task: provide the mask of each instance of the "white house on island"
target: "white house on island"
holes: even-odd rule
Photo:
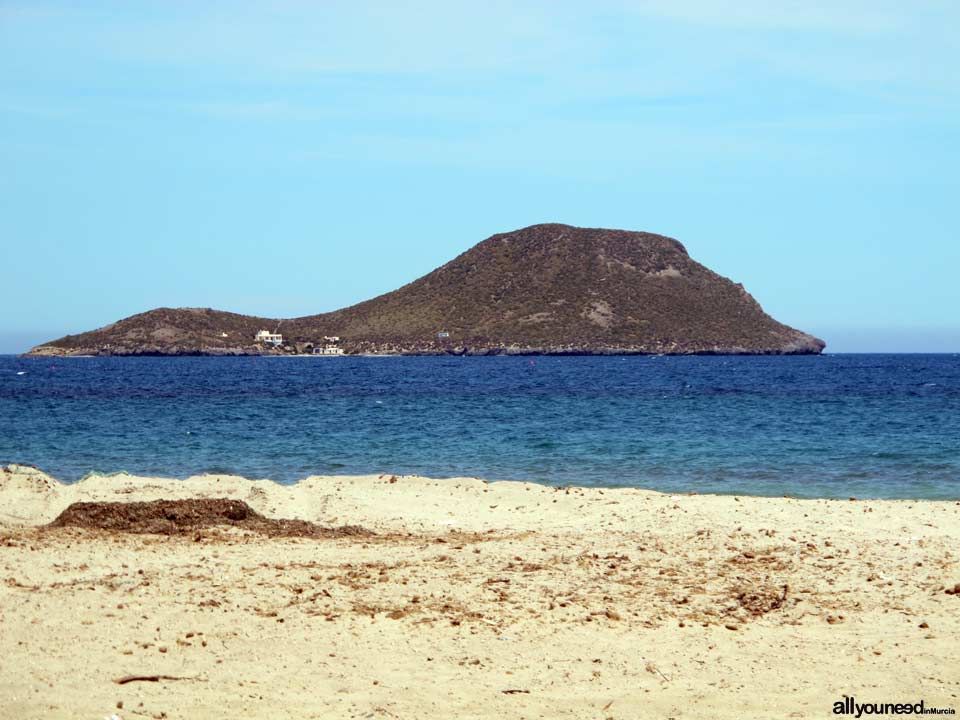
[[[340,336],[324,336],[323,340],[324,344],[321,346],[315,346],[313,349],[313,355],[343,355],[343,349],[339,346],[340,340]]]
[[[283,340],[282,335],[278,333],[272,333],[266,330],[259,330],[255,337],[255,342],[260,343],[266,343],[276,345],[282,344]]]

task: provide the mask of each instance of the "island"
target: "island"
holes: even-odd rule
[[[125,318],[96,330],[68,336],[35,347],[26,354],[36,356],[113,355],[331,355],[394,354],[425,355],[792,354],[820,354],[825,347],[824,341],[774,320],[744,288],[693,260],[679,241],[654,233],[541,224],[489,237],[434,271],[396,290],[340,310],[291,319],[262,318],[206,308],[160,308]]]

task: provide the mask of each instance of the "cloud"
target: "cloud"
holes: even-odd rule
[[[847,0],[843,2],[819,0],[740,0],[734,3],[715,0],[639,0],[623,4],[622,9],[627,12],[663,17],[685,22],[715,27],[744,28],[763,30],[798,30],[862,34],[892,32],[901,27],[905,16],[924,6],[937,6],[941,3],[918,2],[916,8],[906,9],[905,3],[880,0]]]
[[[960,105],[960,77],[952,72],[959,49],[951,31],[959,11],[945,2],[796,2],[676,0],[610,0],[586,5],[576,2],[522,2],[458,3],[435,0],[408,3],[280,0],[274,2],[146,0],[139,2],[6,4],[6,42],[0,57],[15,60],[0,82],[8,87],[7,102],[21,112],[56,113],[58,106],[93,117],[110,109],[136,117],[154,113],[187,122],[201,115],[221,124],[336,127],[333,142],[349,134],[389,148],[391,137],[405,157],[424,145],[462,152],[482,165],[490,147],[548,148],[550,138],[580,137],[587,148],[597,135],[612,134],[635,147],[657,137],[685,149],[696,143],[740,146],[751,128],[789,133],[887,126],[945,117]]]
[[[117,2],[8,4],[5,11],[8,49],[29,43],[54,47],[77,58],[138,67],[179,68],[205,75],[226,75],[238,82],[306,83],[337,75],[447,77],[534,78],[570,94],[697,92],[753,66],[784,75],[836,85],[911,83],[934,90],[958,90],[956,74],[948,71],[960,47],[952,29],[960,19],[956,4],[932,0],[904,3],[887,0],[831,2],[816,0],[722,2],[718,0],[608,0],[595,3],[493,0],[482,4],[429,0],[401,3],[379,0],[365,2],[280,0],[274,2],[147,0],[136,3]]]
[[[204,60],[219,65],[240,65],[252,70],[336,73],[429,72],[439,70],[486,70],[555,61],[578,42],[568,20],[577,14],[539,4],[515,4],[497,0],[482,4],[437,2],[394,3],[375,0],[359,3],[330,0],[323,2],[219,2],[191,3],[166,0],[162,2],[119,3],[87,3],[73,6],[53,5],[40,8],[14,4],[7,11],[9,23],[22,25],[19,30],[45,32],[50,19],[68,27],[59,39],[69,48],[132,60],[174,64]]]

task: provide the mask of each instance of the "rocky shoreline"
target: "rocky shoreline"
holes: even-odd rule
[[[664,349],[610,347],[588,348],[564,347],[542,348],[508,347],[489,347],[457,347],[445,349],[391,347],[382,349],[367,349],[360,351],[345,351],[341,357],[402,356],[470,356],[474,357],[511,356],[754,356],[786,355],[822,355],[822,349],[812,348],[800,348],[793,350],[753,350],[742,348]],[[71,349],[42,346],[25,353],[22,357],[57,357],[61,358],[104,357],[330,357],[305,353],[264,350],[253,348],[208,348],[196,350],[176,348],[85,348]]]
[[[572,344],[541,346],[527,346],[499,343],[458,344],[381,342],[361,342],[343,343],[343,356],[627,356],[634,355],[657,356],[724,355],[731,356],[790,355],[815,355],[823,353],[824,345],[818,342],[799,342],[779,348],[764,348],[699,344],[680,345],[676,343],[637,346],[633,345]],[[63,347],[52,345],[39,346],[24,354],[25,357],[140,357],[144,356],[165,357],[215,357],[250,356],[319,357],[292,346],[275,347],[243,346],[205,347],[165,346],[154,344],[130,344],[95,347]]]

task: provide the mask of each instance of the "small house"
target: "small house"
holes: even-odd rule
[[[255,337],[255,342],[260,343],[264,343],[276,345],[282,344],[283,340],[282,335],[278,333],[272,333],[266,330],[259,330]]]
[[[313,355],[343,355],[343,351],[339,344],[340,340],[340,336],[323,336],[324,345],[313,347]]]

